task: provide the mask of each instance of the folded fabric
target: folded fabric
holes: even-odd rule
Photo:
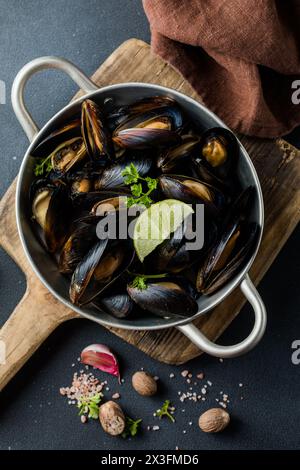
[[[292,87],[293,82],[300,79],[300,0],[281,1],[267,0],[143,0],[144,8],[150,22],[153,51],[170,63],[187,79],[200,96],[204,104],[218,115],[230,127],[245,134],[266,137],[276,137],[287,133],[300,124],[300,104],[293,104],[292,96],[295,91]]]

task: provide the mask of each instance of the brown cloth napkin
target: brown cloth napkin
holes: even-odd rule
[[[153,50],[180,71],[202,98],[204,104],[222,118],[228,126],[245,134],[266,137],[276,137],[287,133],[300,124],[300,104],[296,105],[292,103],[292,82],[300,77],[300,0],[143,0],[144,7],[150,23]]]

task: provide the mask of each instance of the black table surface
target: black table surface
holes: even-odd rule
[[[299,251],[300,229],[294,233],[261,283],[259,289],[267,308],[269,320],[266,335],[256,349],[243,357],[221,362],[215,358],[204,356],[180,367],[170,366],[156,362],[96,324],[83,320],[75,320],[59,327],[0,395],[0,449],[173,449],[177,446],[181,449],[298,449],[300,441],[300,379],[300,366],[291,364],[292,342],[300,337],[300,295],[299,282],[300,272]],[[78,65],[88,74],[92,74],[106,57],[127,38],[136,37],[150,42],[149,28],[140,0],[54,0],[47,2],[40,0],[0,0],[0,79],[6,83],[7,100],[5,105],[0,105],[1,196],[18,172],[19,165],[28,143],[14,115],[9,98],[11,85],[18,70],[28,61],[38,56],[49,55],[64,56]],[[77,415],[77,410],[59,395],[59,387],[70,384],[74,370],[81,370],[77,358],[82,348],[92,343],[108,344],[120,358],[125,383],[119,386],[114,378],[106,376],[110,390],[104,392],[107,399],[117,390],[121,395],[120,403],[129,416],[143,419],[143,430],[139,436],[131,440],[116,439],[105,435],[96,421],[83,425]],[[40,126],[66,104],[77,88],[61,73],[48,71],[34,77],[27,86],[26,97],[29,107]],[[4,323],[24,293],[25,287],[24,276],[9,257],[1,250],[0,257],[0,325]],[[199,430],[197,423],[198,415],[215,404],[221,392],[228,394],[230,401],[228,408],[233,420],[228,430],[218,435],[206,435]],[[202,371],[206,374],[202,384],[208,380],[213,384],[207,388],[206,401],[180,403],[177,392],[189,389],[181,374],[184,368],[196,374]],[[131,388],[131,374],[142,367],[160,378],[160,393],[153,398],[141,398]],[[219,341],[224,345],[241,340],[250,330],[252,323],[252,310],[247,305]],[[159,423],[153,414],[165,399],[170,399],[176,407],[176,424],[163,420]],[[159,431],[148,431],[147,426],[160,425]],[[104,374],[96,372],[100,379]]]

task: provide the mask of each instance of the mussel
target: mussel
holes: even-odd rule
[[[188,317],[194,315],[198,310],[197,302],[191,292],[186,288],[187,282],[182,283],[175,278],[171,279],[153,280],[147,282],[146,288],[142,289],[135,287],[130,283],[127,287],[127,291],[129,295],[137,305],[139,305],[142,309],[164,318],[181,317]]]
[[[82,104],[82,113],[81,117],[82,133],[85,145],[88,153],[91,158],[97,160],[104,156],[112,160],[114,156],[114,149],[109,131],[104,122],[104,118],[99,106],[94,101],[87,99]]]
[[[73,273],[76,267],[82,260],[91,247],[97,242],[96,226],[98,219],[95,217],[86,217],[78,220],[76,226],[62,248],[59,259],[59,271],[64,274]]]
[[[182,143],[175,147],[169,149],[162,152],[157,161],[157,165],[160,170],[164,173],[170,172],[180,164],[186,160],[190,158],[193,153],[199,145],[199,137],[191,135],[183,135],[182,138]],[[186,163],[189,164],[189,162]]]
[[[116,196],[96,202],[93,206],[91,210],[91,214],[98,216],[106,216],[109,212],[113,212],[117,211],[121,209],[127,209],[127,205],[126,203],[127,199],[126,196],[121,195],[117,196]]]
[[[94,299],[92,303],[100,310],[113,316],[120,319],[128,317],[132,312],[134,308],[134,302],[128,294],[126,290],[126,286],[122,286],[114,289],[110,289],[110,292],[106,292],[101,296]]]
[[[232,132],[225,128],[219,127],[211,128],[207,130],[201,135],[200,148],[200,156],[210,169],[213,174],[224,180],[230,176],[237,161],[238,151],[238,144],[236,139]]]
[[[182,126],[182,117],[180,109],[175,106],[166,107],[162,107],[140,114],[136,114],[125,119],[114,131],[113,136],[118,135],[120,131],[133,128],[155,129],[176,130]]]
[[[76,137],[72,139],[67,141],[66,141],[61,144],[52,152],[51,157],[51,161],[52,167],[54,171],[60,174],[64,174],[70,170],[73,166],[77,164],[81,161],[86,157],[86,149],[82,137]]]
[[[197,290],[204,294],[212,294],[234,276],[238,270],[245,261],[256,241],[259,233],[259,226],[255,223],[246,224],[236,220],[227,227],[224,231],[221,237],[209,253],[205,261],[200,268],[198,272],[196,283]]]
[[[151,158],[135,158],[137,159],[124,160],[121,162],[113,164],[105,169],[102,174],[95,182],[95,189],[98,190],[119,188],[125,186],[123,174],[122,174],[126,167],[132,163],[134,164],[140,176],[146,176],[149,172],[151,168],[153,163]]]
[[[60,185],[54,188],[51,186],[40,187],[36,192],[33,198],[32,205],[32,209],[33,217],[42,228],[47,248],[52,253],[57,251],[62,245],[68,234],[69,226],[69,222],[71,215],[71,205],[68,190],[64,185]]]
[[[117,279],[130,264],[133,258],[133,250],[125,242],[117,241],[109,241],[107,237],[106,239],[100,240],[93,246],[82,260],[77,266],[73,274],[69,292],[71,301],[77,305],[85,304],[90,302],[107,288]]]
[[[175,145],[180,143],[181,139],[180,135],[173,131],[166,129],[156,128],[130,128],[119,131],[113,138],[113,141],[120,147],[131,149],[145,149],[155,147],[167,147]]]
[[[108,118],[108,122],[110,126],[113,130],[117,128],[122,123],[126,120],[133,116],[151,111],[156,110],[162,107],[171,107],[176,106],[177,110],[176,102],[172,98],[165,96],[153,96],[155,97],[144,98],[134,103],[128,105],[122,106],[114,110],[109,114]]]
[[[167,174],[169,175],[163,175],[158,178],[160,188],[166,197],[180,200],[186,203],[203,203],[207,208],[214,212],[218,211],[225,205],[225,197],[221,191],[214,187],[208,184],[194,178],[185,176]]]
[[[81,137],[81,132],[80,119],[76,119],[66,124],[57,130],[53,132],[48,136],[33,150],[31,155],[35,157],[45,157],[45,155],[48,155],[54,151],[60,144],[76,137]]]

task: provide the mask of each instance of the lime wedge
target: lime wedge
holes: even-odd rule
[[[141,262],[159,245],[171,235],[193,211],[192,207],[180,201],[173,199],[167,199],[152,205],[139,216],[134,227],[133,239],[136,252]]]

